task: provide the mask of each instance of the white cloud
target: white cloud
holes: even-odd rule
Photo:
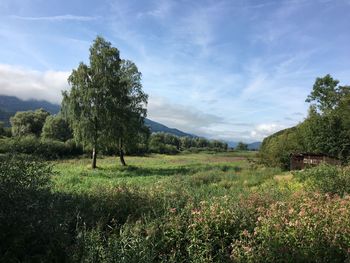
[[[283,125],[272,123],[267,123],[265,124],[259,124],[259,125],[255,127],[255,129],[250,132],[250,137],[257,140],[262,140],[266,137],[278,131],[287,128]]]
[[[167,17],[171,11],[174,5],[174,3],[173,1],[165,0],[159,0],[161,1],[156,1],[156,7],[153,9],[146,12],[141,12],[137,14],[138,19],[139,18],[142,18],[148,16],[156,18],[163,19]]]
[[[148,107],[148,116],[153,120],[157,121],[170,127],[179,129],[188,132],[203,136],[206,135],[213,135],[213,133],[209,132],[210,128],[219,124],[223,122],[222,118],[212,114],[205,113],[190,106],[178,105],[170,103],[163,98],[151,96],[149,100]]]
[[[62,71],[36,71],[10,65],[0,64],[0,94],[5,95],[9,95],[18,97],[22,99],[40,99],[47,100],[53,103],[61,103],[61,91],[67,89],[68,87],[67,79],[70,73]]]

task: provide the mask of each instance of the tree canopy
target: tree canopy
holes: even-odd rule
[[[42,129],[42,134],[41,134],[43,138],[47,138],[65,142],[65,141],[72,138],[72,132],[67,121],[60,115],[55,115],[57,116],[49,116],[47,117]]]
[[[120,59],[119,50],[101,37],[97,37],[94,41],[90,49],[89,65],[82,63],[69,76],[68,81],[71,86],[71,90],[63,93],[62,110],[63,114],[67,117],[72,127],[75,138],[79,141],[93,149],[92,157],[92,167],[96,169],[96,158],[98,150],[104,145],[118,142],[122,163],[126,164],[122,158],[124,145],[122,141],[129,141],[131,136],[139,132],[143,125],[143,119],[146,115],[147,95],[143,93],[141,82],[141,73],[139,73],[135,64],[130,61]]]
[[[239,142],[235,148],[236,150],[240,151],[244,151],[248,150],[248,145],[242,142]]]
[[[0,121],[0,136],[3,136],[5,133],[4,122]]]
[[[38,137],[39,137],[42,131],[42,129],[46,119],[50,114],[46,111],[42,109],[40,109],[33,111],[17,112],[10,120],[12,128],[12,134],[15,136],[23,136],[32,134]]]

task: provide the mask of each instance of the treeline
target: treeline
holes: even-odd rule
[[[185,150],[193,152],[206,150],[211,151],[227,151],[228,147],[227,143],[221,141],[215,140],[208,140],[204,138],[194,137],[179,137],[171,134],[165,133],[155,133],[151,135],[149,142],[149,151],[156,153],[163,153],[172,154],[180,152]]]
[[[338,80],[333,79],[329,74],[324,77],[316,79],[312,92],[306,99],[310,104],[308,115],[306,119],[301,123],[294,127],[280,131],[264,139],[259,153],[261,161],[265,164],[271,166],[279,166],[285,169],[289,169],[290,159],[290,154],[297,152],[306,152],[321,153],[338,158],[344,163],[349,162],[350,150],[350,86],[340,86]]]
[[[6,128],[0,123],[0,153],[19,153],[35,155],[47,159],[52,159],[75,156],[83,154],[83,148],[81,144],[76,142],[73,137],[73,133],[69,126],[68,122],[60,115],[50,115],[50,113],[42,109],[34,111],[17,112],[14,116],[10,118],[11,128]]]
[[[68,122],[61,114],[53,115],[42,109],[34,111],[17,112],[10,120],[11,128],[4,127],[3,123],[0,123],[0,153],[10,153],[8,152],[31,154],[40,156],[46,159],[52,159],[75,156],[91,152],[91,147],[85,145],[85,147],[74,138],[74,134]],[[154,153],[175,154],[184,151],[189,151],[193,152],[200,151],[225,151],[229,148],[226,143],[216,140],[208,140],[204,138],[194,137],[180,137],[166,133],[151,133],[146,126],[143,135],[139,138],[135,138],[135,144],[128,144],[125,150],[127,154],[139,154]],[[102,144],[100,147],[100,152],[105,155],[111,155],[118,154],[118,149],[108,144]]]

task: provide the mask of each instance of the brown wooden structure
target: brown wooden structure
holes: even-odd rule
[[[337,158],[331,157],[325,154],[313,153],[292,153],[290,156],[290,170],[301,170],[308,167],[315,166],[320,165],[318,164],[325,163],[335,165],[340,165],[341,163]]]

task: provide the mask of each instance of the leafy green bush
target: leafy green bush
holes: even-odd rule
[[[50,192],[50,177],[53,173],[51,167],[42,162],[27,156],[5,156],[0,157],[0,262],[38,262],[56,260],[62,260],[62,247],[60,226],[52,215],[50,209],[53,203]]]
[[[324,164],[308,169],[294,173],[299,180],[305,183],[306,186],[312,191],[319,191],[323,193],[327,193],[334,194],[343,195],[346,193],[350,193],[350,167],[340,167]]]
[[[168,144],[158,143],[160,144],[156,144],[150,145],[150,152],[164,154],[175,154],[179,153],[179,150],[175,146]]]
[[[41,157],[47,159],[54,159],[71,156],[81,155],[83,152],[81,146],[77,144],[72,140],[69,140],[65,142],[58,141],[47,139],[41,139],[36,137],[32,135],[33,136],[18,137],[6,138],[0,139],[0,153],[14,153],[29,154]]]
[[[64,142],[72,138],[73,136],[72,131],[67,121],[60,115],[55,115],[57,116],[49,116],[47,117],[43,126],[41,135],[43,138],[55,140]]]

